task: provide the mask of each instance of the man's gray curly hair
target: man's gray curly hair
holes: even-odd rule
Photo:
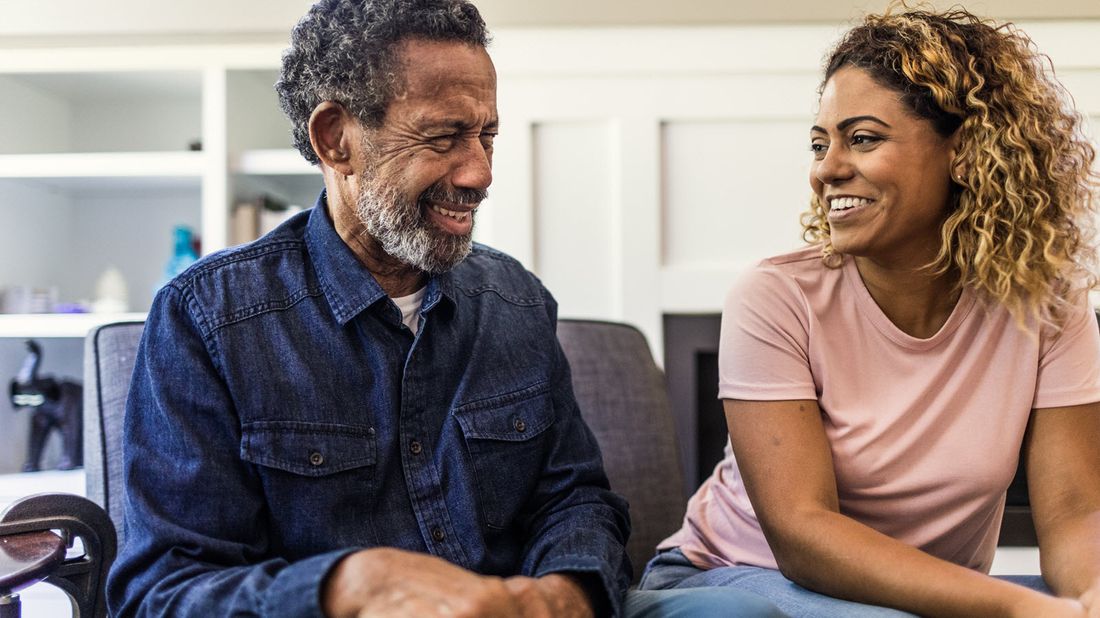
[[[367,127],[380,126],[388,105],[401,83],[402,75],[395,49],[398,43],[411,38],[439,41],[454,41],[485,47],[489,44],[489,36],[483,20],[475,6],[466,0],[319,0],[292,30],[291,45],[283,56],[281,76],[275,86],[282,109],[292,123],[292,135],[295,147],[310,163],[319,164],[320,160],[310,144],[308,122],[315,107],[323,101],[334,101],[343,105]]]

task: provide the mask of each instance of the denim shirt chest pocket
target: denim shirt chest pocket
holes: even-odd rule
[[[336,513],[349,509],[360,510],[373,497],[377,444],[375,431],[372,427],[316,422],[292,421],[258,421],[245,423],[242,428],[240,457],[245,461],[256,465],[275,522],[301,522],[315,521],[327,513]]]
[[[461,428],[475,476],[479,498],[486,524],[491,528],[505,529],[512,525],[538,486],[549,444],[547,431],[555,421],[549,383],[543,382],[514,392],[461,405],[451,412]]]

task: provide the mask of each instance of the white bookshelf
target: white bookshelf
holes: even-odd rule
[[[233,169],[234,173],[243,174],[277,176],[286,175],[295,175],[308,176],[320,178],[319,169],[308,163],[295,149],[255,149],[242,152],[236,159]]]
[[[65,470],[67,471],[50,470],[28,473],[0,474],[0,511],[4,510],[13,502],[19,498],[39,493],[68,493],[86,497],[85,474],[83,469]]]
[[[105,324],[116,322],[144,321],[146,313],[127,313],[50,314],[14,314],[0,315],[0,337],[31,338],[84,337],[93,328]]]
[[[100,152],[96,153],[56,153],[0,155],[0,178],[50,179],[55,178],[119,178],[192,177],[198,180],[203,174],[206,162],[202,152]]]
[[[25,48],[2,50],[0,65],[0,171],[0,217],[7,223],[0,231],[0,286],[56,290],[60,303],[94,300],[96,279],[110,267],[120,270],[128,285],[131,313],[120,316],[0,314],[0,337],[82,337],[89,328],[104,322],[143,317],[171,253],[172,227],[187,224],[201,236],[203,254],[226,247],[232,206],[266,193],[293,204],[310,206],[320,186],[320,175],[290,147],[289,124],[282,116],[273,88],[283,44],[235,44],[156,45],[147,47]]]
[[[124,314],[0,314],[0,340],[4,338],[1,381],[12,377],[24,355],[20,339],[54,340],[49,349],[63,351],[46,355],[42,371],[80,379],[80,341],[93,327],[110,322],[143,320],[172,251],[172,229],[183,224],[200,234],[204,254],[226,247],[233,205],[267,193],[293,204],[310,205],[321,185],[320,175],[291,148],[290,131],[272,89],[285,41],[269,43],[93,46],[0,48],[0,185],[0,289],[14,290],[17,297],[45,289],[61,303],[91,302],[96,298],[95,284],[108,269],[118,269],[127,285],[129,308]],[[63,479],[16,473],[25,442],[26,415],[12,415],[5,404],[0,412],[10,416],[0,426],[0,450],[7,452],[0,478],[0,499],[38,490],[66,491]],[[12,489],[24,476],[31,485]]]
[[[295,149],[281,148],[246,150],[237,155],[231,165],[232,178],[238,193],[243,197],[251,195],[265,194],[270,195],[288,204],[307,208],[312,206],[323,183],[319,169],[308,163]]]

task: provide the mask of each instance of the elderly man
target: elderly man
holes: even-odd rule
[[[477,10],[465,0],[321,0],[295,28],[277,88],[299,152],[323,171],[325,188],[316,205],[253,244],[208,256],[160,291],[149,314],[128,403],[125,434],[126,541],[108,581],[109,604],[113,615],[272,616],[585,616],[621,613],[630,571],[623,548],[629,529],[626,503],[609,490],[596,443],[578,413],[567,365],[555,336],[556,304],[538,280],[508,256],[470,242],[474,221],[489,184],[497,124],[495,71],[486,50],[487,33]],[[681,596],[638,598],[634,609],[647,612],[695,601]]]

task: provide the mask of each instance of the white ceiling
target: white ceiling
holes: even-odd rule
[[[38,0],[0,0],[0,46],[28,44],[45,37],[50,45],[62,43],[75,37],[224,36],[262,35],[282,38],[310,4],[310,0]],[[888,0],[678,0],[475,0],[491,28],[512,27],[647,25],[692,25],[821,22],[846,23],[869,11],[877,11],[886,6]],[[1031,20],[1042,19],[1100,19],[1100,0],[936,0],[932,3],[943,8],[961,3],[976,13],[1001,19]]]

